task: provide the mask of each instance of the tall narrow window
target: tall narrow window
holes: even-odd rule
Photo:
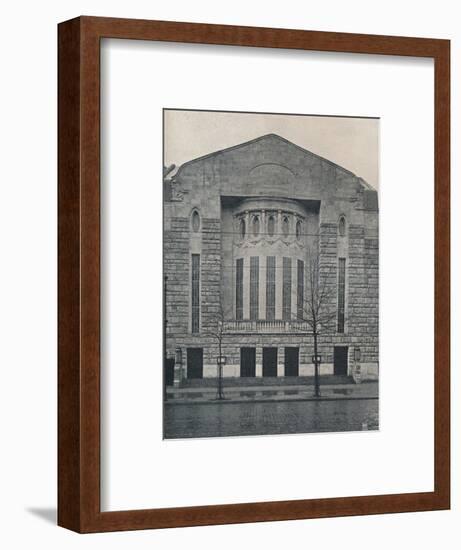
[[[243,259],[237,259],[236,262],[236,319],[239,320],[243,319]]]
[[[302,223],[299,219],[296,223],[296,238],[299,240],[301,240],[302,235],[302,231],[303,227],[302,228]]]
[[[193,333],[198,333],[200,329],[200,254],[192,254],[192,274],[191,281],[192,285],[191,291],[192,313],[191,321],[192,319],[191,328]]]
[[[297,262],[297,314],[298,320],[302,320],[304,317],[304,261],[298,259]]]
[[[276,271],[275,256],[268,256],[266,262],[267,260],[266,269],[266,320],[275,320],[275,293]]]
[[[282,299],[282,309],[283,319],[287,320],[291,319],[291,296],[292,286],[291,267],[292,265],[291,258],[287,258],[283,257],[283,276]]]
[[[345,279],[346,275],[345,270],[346,266],[346,262],[345,258],[338,258],[338,306],[337,331],[340,333],[344,333],[345,323]]]
[[[343,237],[346,235],[346,221],[344,216],[341,216],[339,220],[338,228],[339,234],[342,238]]]
[[[259,317],[259,257],[251,257],[250,260],[250,320],[257,320]]]
[[[239,223],[239,227],[240,237],[242,240],[245,238],[246,231],[246,227],[245,220],[242,218],[241,218]]]
[[[273,237],[275,232],[275,219],[273,215],[270,215],[268,218],[267,227],[268,235],[271,237]]]
[[[282,221],[282,232],[284,236],[284,237],[288,237],[290,228],[288,216],[285,216]]]
[[[200,216],[197,210],[194,210],[192,214],[192,229],[194,232],[198,232],[200,228]]]

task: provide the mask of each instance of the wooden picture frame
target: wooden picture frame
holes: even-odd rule
[[[58,468],[58,524],[80,533],[329,517],[449,509],[450,503],[450,316],[450,43],[446,40],[215,25],[90,17],[81,17],[59,24],[59,123],[59,277]],[[260,47],[433,58],[435,69],[435,189],[435,308],[434,331],[435,350],[434,465],[434,492],[249,503],[108,512],[101,512],[100,501],[100,125],[100,42],[102,38],[116,38],[187,43]]]

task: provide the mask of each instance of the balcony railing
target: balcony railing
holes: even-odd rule
[[[310,325],[304,321],[280,320],[232,320],[224,322],[224,330],[228,333],[311,333]]]

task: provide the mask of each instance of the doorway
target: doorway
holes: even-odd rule
[[[273,347],[263,347],[263,377],[277,377],[277,348]]]
[[[285,376],[299,376],[299,347],[285,347]]]
[[[255,377],[256,373],[256,348],[252,347],[242,347],[240,350],[240,377]]]
[[[346,376],[348,373],[348,346],[334,346],[334,375],[342,375]]]
[[[203,378],[203,348],[187,348],[187,379],[198,379]]]
[[[174,384],[174,371],[175,359],[173,358],[166,358],[164,359],[165,369],[165,384],[168,386],[173,386]]]

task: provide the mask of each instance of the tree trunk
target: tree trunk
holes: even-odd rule
[[[318,349],[317,338],[318,334],[316,329],[315,327],[313,332],[314,340],[314,365],[315,369],[314,374],[314,389],[315,387],[314,393],[315,397],[320,397],[320,385],[319,374],[318,353]]]
[[[224,399],[223,387],[222,382],[222,365],[221,361],[222,357],[222,352],[221,339],[219,342],[219,347],[218,366],[217,364],[218,370],[218,387],[217,396],[218,400],[220,400]]]

